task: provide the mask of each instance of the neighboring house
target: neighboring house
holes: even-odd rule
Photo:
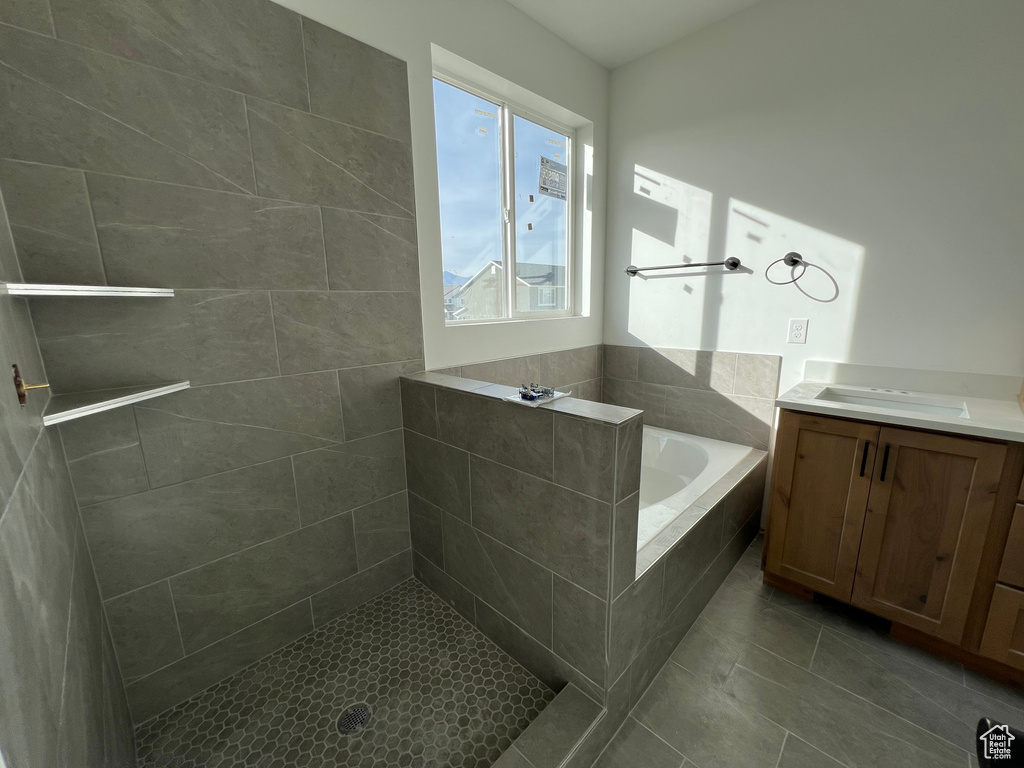
[[[488,319],[503,316],[502,295],[504,280],[504,271],[502,263],[494,260],[488,262],[461,286],[445,286],[445,306],[446,320]],[[547,264],[517,263],[515,307],[517,312],[540,312],[564,309],[566,305],[565,266]]]

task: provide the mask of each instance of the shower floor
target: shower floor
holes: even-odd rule
[[[139,768],[196,768],[326,766],[353,768],[439,768],[443,767],[484,768],[489,767],[553,698],[554,693],[462,618],[419,581],[409,580],[138,727],[135,733]],[[355,734],[344,736],[336,729],[339,716],[352,704],[367,704],[373,713],[368,724]]]

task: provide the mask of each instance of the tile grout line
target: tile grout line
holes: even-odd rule
[[[232,468],[207,475],[203,475],[158,486],[149,490],[136,492],[91,503],[87,505],[80,505],[82,509],[89,510],[99,505],[131,498],[145,494],[217,477],[235,472],[240,472],[280,461],[321,451],[333,451],[339,447],[349,446],[357,441],[378,438],[400,431],[398,428],[343,442],[333,442],[327,445],[280,456],[251,464]]]
[[[149,470],[144,448],[141,438],[141,432],[138,425],[137,412],[135,406],[130,406],[133,422],[135,426],[138,449],[142,462],[148,490],[139,492],[140,493],[147,493],[155,490]],[[102,503],[120,498],[126,498],[123,496],[103,500],[95,503]],[[83,459],[89,457],[84,455]],[[70,467],[71,462],[68,462]]]
[[[912,728],[926,734],[934,740],[953,748],[963,751],[963,748],[947,739],[939,734],[933,732],[924,727],[913,722],[898,713],[891,710],[873,701],[830,680],[783,657],[769,649],[745,639],[740,635],[733,631],[721,626],[720,624],[709,619],[705,618],[712,626],[722,631],[728,632],[729,634],[739,638],[744,642],[763,651],[787,664],[799,669],[815,678],[826,686],[834,688],[865,703],[870,707],[880,710],[897,719],[902,721]],[[756,676],[775,684],[770,678],[766,678],[755,670],[737,664],[740,668],[744,669]],[[677,661],[670,658],[676,665],[686,670],[686,671],[699,677],[701,676],[690,670]],[[776,722],[762,713],[757,713],[774,723]],[[722,689],[717,684],[711,683],[715,688]],[[745,705],[755,711],[750,705]],[[781,724],[775,723],[781,728]],[[730,587],[725,587],[728,589],[734,589]],[[810,622],[814,624],[819,622]],[[805,619],[803,621],[809,621]],[[819,749],[818,751],[823,751]]]
[[[321,239],[324,255],[324,269],[325,285],[328,292],[332,291],[330,276],[330,272],[326,240],[323,207],[319,205],[316,205],[319,217]]]
[[[148,134],[144,131],[94,106],[69,95],[59,89],[4,62],[0,62],[0,66],[6,67],[24,79],[49,92],[56,94],[63,99],[119,125],[157,145],[177,157],[183,158],[196,165],[215,177],[240,190],[248,196],[248,191],[232,180],[200,160]]]
[[[779,768],[781,764],[782,759],[785,749],[786,743],[790,734],[789,730],[785,730],[785,731],[780,750],[776,763],[775,768]]]
[[[78,172],[80,173],[86,197],[87,207],[89,211],[94,243],[96,247],[99,265],[103,280],[105,285],[110,285],[103,255],[103,249],[99,239],[92,194],[89,188],[87,173],[83,170]]]
[[[180,625],[180,621],[176,602],[172,586],[170,582],[170,576],[164,580],[166,582],[169,595],[171,599],[172,611],[174,616],[178,634],[179,642],[182,653],[182,660],[189,655],[189,654],[185,648],[183,638],[183,634]]]
[[[401,490],[354,508],[343,511],[281,534],[214,559],[169,575],[145,584],[108,597],[102,597],[103,602],[113,601],[127,595],[153,586],[166,579],[170,580],[213,564],[279,540],[349,514],[399,495],[406,492]]]
[[[310,84],[308,70],[307,52],[306,48],[305,19],[302,14],[297,14],[299,18],[300,45],[302,50],[303,58],[304,77],[306,86],[307,106],[306,112],[313,117]]]
[[[284,376],[281,363],[280,347],[276,322],[275,310],[272,290],[266,290],[269,307],[269,314],[274,341],[276,359],[277,363],[278,373],[277,377],[268,377],[271,378],[280,378]]]
[[[61,684],[60,703],[58,719],[58,736],[65,721],[68,665],[71,650],[70,645],[72,623],[75,617],[74,604],[75,582],[75,567],[78,556],[78,530],[76,529],[75,540],[72,546],[71,561],[71,576],[69,580],[67,601],[68,611],[68,618],[66,627],[63,660],[61,671]]]
[[[128,68],[136,66],[184,81],[199,84],[211,90],[259,100],[280,108],[288,110],[336,125],[342,126],[385,139],[411,149],[411,142],[357,125],[344,122],[274,100],[257,94],[239,90],[195,76],[161,68],[155,65],[92,47],[16,25],[9,22],[0,21],[0,26],[7,27],[32,36],[45,38],[50,41],[86,52],[95,56],[116,60]]]
[[[248,97],[242,93],[242,109],[245,120],[246,130],[250,154],[250,162],[252,170],[254,186],[254,196],[258,198],[260,197],[256,168],[249,116],[248,101]]]
[[[6,161],[24,165],[36,166],[89,173],[98,176],[103,176],[150,184],[197,190],[203,192],[230,195],[251,199],[255,197],[271,202],[280,203],[287,203],[292,207],[313,207],[319,205],[323,207],[348,213],[372,216],[384,219],[393,219],[401,221],[416,222],[415,216],[400,216],[391,214],[327,205],[269,197],[265,195],[254,195],[246,191],[240,192],[177,182],[158,180],[137,176],[129,176],[105,171],[87,170],[77,167],[34,161],[5,158]],[[5,26],[0,21],[0,27]]]

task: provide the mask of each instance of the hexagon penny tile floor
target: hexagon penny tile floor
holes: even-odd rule
[[[411,579],[135,729],[139,768],[198,768],[324,766],[355,768],[488,768],[554,697],[554,693],[486,638],[421,583]],[[367,704],[371,711],[369,723],[355,733],[344,737],[338,730],[338,718],[353,704]]]

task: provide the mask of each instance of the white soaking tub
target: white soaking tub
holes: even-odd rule
[[[682,537],[729,488],[722,488],[717,498],[701,498],[729,473],[742,465],[747,470],[766,454],[750,447],[644,425],[642,450],[637,550],[646,556],[638,559],[638,570],[649,564]],[[737,482],[745,475],[744,471],[734,473]],[[699,500],[708,506],[694,504]]]

